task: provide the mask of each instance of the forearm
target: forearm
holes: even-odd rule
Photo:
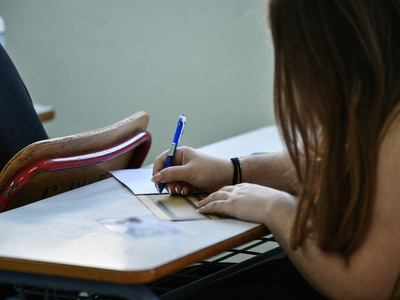
[[[263,224],[267,227],[304,278],[321,293],[332,299],[388,299],[398,276],[395,258],[399,249],[390,244],[391,240],[379,227],[368,235],[360,246],[348,259],[348,264],[345,257],[336,252],[320,250],[314,233],[310,233],[299,247],[294,249],[291,244],[292,229],[298,206],[298,201],[294,196],[286,192],[256,184],[245,183],[233,186],[227,186],[211,194],[203,200],[198,202],[200,212],[206,214],[218,214],[230,216],[246,221]]]
[[[272,153],[259,155],[252,155],[241,158],[242,172],[242,178],[243,182],[246,182],[258,184],[266,186],[293,194],[297,191],[296,185],[297,179],[296,173],[292,163],[286,151]]]

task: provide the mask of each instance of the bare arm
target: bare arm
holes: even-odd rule
[[[258,185],[244,184],[233,187],[226,187],[212,194],[207,198],[199,203],[199,210],[204,213],[217,213],[264,224],[268,227],[294,264],[302,274],[318,291],[332,299],[389,299],[400,273],[400,186],[399,182],[400,174],[400,121],[397,126],[392,127],[386,136],[382,145],[378,159],[378,170],[373,209],[366,238],[356,251],[349,258],[348,265],[342,256],[336,253],[322,251],[313,238],[307,238],[304,244],[295,251],[290,247],[290,239],[292,226],[297,207],[297,200],[288,193]]]
[[[163,169],[167,156],[167,151],[161,154],[156,160],[153,167],[153,181],[158,184],[162,182],[168,183],[167,186],[172,193],[180,193],[187,194],[192,191],[199,190],[210,192],[216,191],[222,187],[231,185],[232,183],[234,169],[233,165],[229,159],[224,159],[208,155],[188,147],[182,147],[177,149],[174,165],[166,169]],[[296,180],[295,172],[286,151],[261,155],[253,155],[241,158],[243,182],[254,183],[285,191],[290,193],[294,193]]]
[[[243,182],[254,183],[280,190],[293,194],[297,191],[296,185],[297,179],[295,170],[291,161],[286,151],[278,152],[260,155],[253,155],[241,158],[241,162],[243,175]]]
[[[388,299],[399,275],[400,265],[400,185],[398,181],[400,177],[400,134],[396,134],[400,129],[400,124],[397,130],[390,131],[383,144],[379,157],[377,187],[371,225],[364,243],[349,257],[349,264],[338,254],[321,251],[313,239],[307,239],[302,247],[293,252],[290,246],[290,238],[293,220],[297,209],[297,200],[292,196],[296,179],[292,166],[285,152],[242,158],[243,181],[253,182],[231,186],[233,166],[229,159],[222,159],[205,155],[192,149],[184,147],[179,149],[175,158],[175,166],[162,170],[167,154],[162,154],[155,162],[153,172],[155,182],[167,182],[173,192],[184,194],[197,189],[213,192],[209,197],[199,203],[199,210],[204,213],[217,213],[234,217],[244,220],[265,224],[273,234],[297,268],[312,285],[323,294],[334,299]]]

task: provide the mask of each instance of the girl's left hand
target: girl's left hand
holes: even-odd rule
[[[206,214],[217,214],[229,216],[246,221],[260,223],[266,225],[267,221],[266,218],[268,210],[269,204],[277,200],[282,197],[288,197],[287,193],[260,185],[247,183],[244,183],[233,186],[226,186],[211,194],[203,200],[198,202],[199,212]]]

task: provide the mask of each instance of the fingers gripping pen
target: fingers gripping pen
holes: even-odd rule
[[[176,149],[183,136],[185,130],[186,124],[186,118],[184,114],[183,114],[179,117],[174,137],[168,154],[168,155],[164,168],[166,168],[170,167],[172,163],[175,156]],[[162,193],[163,189],[164,189],[166,184],[165,183],[161,183],[159,189],[159,193]]]

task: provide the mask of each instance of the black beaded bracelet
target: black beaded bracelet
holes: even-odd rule
[[[242,169],[240,161],[238,157],[234,157],[236,158],[231,158],[231,160],[234,166],[234,173],[233,178],[232,185],[236,185],[238,182],[238,175],[239,177],[239,183],[242,183]]]

